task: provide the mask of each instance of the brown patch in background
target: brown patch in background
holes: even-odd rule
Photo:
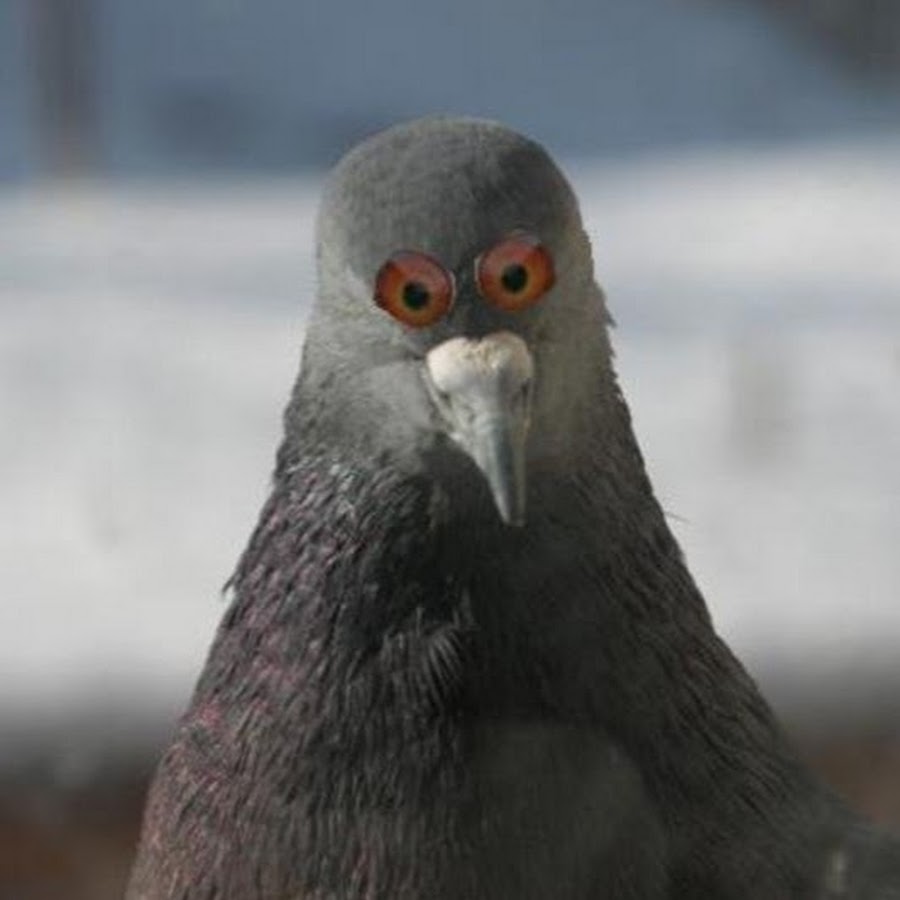
[[[100,773],[74,788],[58,784],[39,767],[0,780],[0,900],[121,900],[138,837],[145,789],[153,766],[147,753],[137,758],[121,760],[102,768]],[[884,825],[900,829],[900,735],[871,731],[853,734],[823,735],[799,741],[804,756],[822,777],[857,808]]]

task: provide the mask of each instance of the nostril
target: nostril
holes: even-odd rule
[[[507,401],[515,398],[524,386],[527,391],[534,374],[534,364],[527,346],[521,338],[509,332],[498,332],[479,340],[452,338],[433,348],[426,354],[426,371],[436,389],[448,397],[473,395],[486,397],[492,395]]]

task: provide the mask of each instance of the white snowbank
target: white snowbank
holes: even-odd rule
[[[282,181],[201,187],[152,185],[6,193],[0,199],[0,563],[5,593],[0,609],[0,709],[52,717],[81,702],[180,705],[189,690],[223,607],[218,597],[264,499],[284,402],[296,370],[304,317],[312,291],[311,232],[316,183]],[[574,172],[600,271],[620,326],[615,336],[620,370],[655,484],[722,631],[755,671],[784,693],[888,673],[896,680],[900,616],[900,260],[896,212],[900,207],[900,144],[849,144],[707,154],[606,164]]]

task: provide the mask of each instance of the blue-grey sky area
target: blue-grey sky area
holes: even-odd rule
[[[469,0],[297,3],[292,0],[66,0],[62,2],[10,0],[0,5],[0,172],[8,176],[47,169],[55,155],[46,146],[79,131],[88,165],[102,172],[130,174],[302,169],[329,164],[360,137],[396,121],[427,113],[463,113],[497,118],[531,134],[567,157],[623,156],[663,147],[743,141],[778,142],[881,131],[900,123],[900,92],[856,77],[821,45],[793,30],[765,6],[742,0],[494,0]],[[68,97],[83,104],[81,115],[70,116],[56,107]],[[55,8],[69,11],[56,20],[33,10]],[[63,52],[61,66],[45,58]]]

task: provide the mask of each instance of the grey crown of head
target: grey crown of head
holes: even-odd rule
[[[545,151],[538,144],[498,124],[477,120],[434,118],[394,127],[360,144],[338,164],[326,189],[320,217],[320,250],[326,262],[334,251],[362,277],[371,276],[387,255],[403,246],[431,253],[452,269],[464,265],[470,257],[515,228],[530,227],[547,240],[560,239],[567,228],[579,224],[576,201],[566,181]]]

